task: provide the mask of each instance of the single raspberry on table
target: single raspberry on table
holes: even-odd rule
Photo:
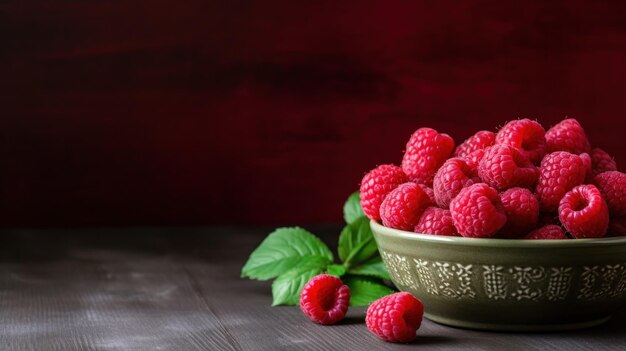
[[[449,236],[457,236],[459,235],[454,225],[450,211],[448,210],[436,207],[428,207],[423,213],[414,229],[415,233]]]
[[[438,168],[450,157],[454,149],[454,141],[448,134],[439,134],[436,130],[429,128],[421,128],[413,133],[406,145],[406,149],[402,161],[402,168],[412,182],[424,184],[431,186],[433,177]]]
[[[526,234],[537,225],[539,213],[539,204],[534,194],[528,189],[515,187],[507,190],[500,194],[501,201],[506,214],[507,220],[506,224],[498,233],[497,237],[510,238],[518,238]]]
[[[600,191],[606,201],[609,211],[612,216],[622,216],[626,215],[626,174],[616,171],[608,171],[597,175],[594,179],[594,183]]]
[[[380,218],[380,207],[386,195],[401,184],[408,182],[408,178],[404,173],[400,167],[390,164],[385,165],[380,165],[366,174],[361,181],[360,190],[361,207],[368,218],[378,221]]]
[[[423,212],[429,206],[433,204],[427,194],[422,190],[418,184],[412,183],[404,183],[399,186],[388,194],[381,205],[380,209],[380,213],[383,225],[389,227],[402,230],[413,230]]]
[[[626,236],[626,216],[622,216],[618,217],[612,216],[609,221],[609,225],[607,233],[607,236]]]
[[[590,151],[590,144],[584,131],[584,130],[576,119],[570,118],[560,122],[548,130],[545,135],[547,146],[547,152],[566,151],[574,154],[589,153]]]
[[[436,202],[435,198],[434,191],[433,189],[423,184],[418,184],[419,187],[426,193],[433,204],[437,203]]]
[[[388,342],[407,343],[415,339],[417,331],[421,325],[424,308],[420,300],[419,300],[409,293],[405,292],[399,292],[381,298],[373,302],[368,308],[366,314],[366,324],[369,330],[383,340]]]
[[[479,183],[463,189],[451,202],[450,209],[454,224],[460,234],[465,237],[493,237],[505,224],[507,220],[505,212],[500,198],[496,190],[483,183]]]
[[[533,187],[537,180],[538,174],[537,168],[531,163],[529,159],[520,152],[517,148],[507,145],[501,145],[497,144],[487,149],[479,163],[478,172],[479,177],[487,184],[499,190],[503,190],[513,187],[523,187],[528,188]]]
[[[496,137],[495,133],[488,131],[483,130],[478,132],[467,139],[462,143],[456,147],[454,154],[455,157],[467,157],[477,150],[482,150],[490,146],[494,145]]]
[[[528,119],[512,120],[499,130],[496,136],[496,143],[508,145],[518,148],[532,163],[539,164],[546,151],[546,145],[545,130],[538,122]]]
[[[306,283],[301,292],[300,305],[302,311],[314,322],[325,325],[333,324],[344,318],[348,308],[350,297],[350,290],[348,286],[343,284],[341,280],[334,276],[326,274],[321,274],[314,277]]]
[[[611,171],[618,171],[617,166],[615,160],[607,153],[603,150],[599,148],[595,148],[591,150],[592,170],[594,176],[604,172]]]
[[[567,231],[575,238],[596,238],[605,236],[609,222],[609,215],[607,205],[600,192],[594,185],[579,185],[570,190],[561,200],[559,206],[559,219]]]
[[[559,151],[546,155],[543,159],[539,168],[539,177],[536,189],[536,194],[539,201],[541,210],[547,212],[554,212],[558,209],[559,202],[564,195],[575,186],[582,184],[586,175],[586,169],[583,161],[580,156],[572,154],[568,152]]]
[[[463,158],[451,158],[446,161],[439,169],[435,175],[433,183],[433,187],[435,198],[437,205],[443,208],[448,208],[451,201],[462,189],[480,181],[477,174],[476,169],[469,166]]]
[[[561,239],[568,239],[565,233],[560,226],[556,225],[546,225],[535,230],[529,233],[524,239],[533,239],[537,240],[546,239],[550,240]]]

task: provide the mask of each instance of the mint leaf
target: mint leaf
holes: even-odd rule
[[[317,237],[304,229],[297,227],[280,228],[271,233],[252,253],[242,269],[241,276],[262,280],[266,280],[274,278],[292,269],[311,257],[322,257],[332,262],[333,255],[329,248]]]
[[[332,264],[327,267],[327,271],[326,269],[327,274],[333,275],[339,277],[343,276],[346,272],[346,270],[347,270],[345,266],[337,264]]]
[[[353,222],[360,217],[365,215],[361,208],[360,201],[359,193],[358,191],[351,194],[348,198],[344,205],[343,209],[345,222],[349,224]]]
[[[272,291],[273,299],[272,306],[281,305],[295,305],[299,303],[300,295],[302,289],[307,282],[312,278],[323,271],[330,262],[326,257],[310,256],[301,261],[298,266],[279,276],[272,284]]]
[[[389,274],[380,256],[376,256],[357,266],[350,269],[349,272],[351,274],[369,276],[387,280],[391,279]]]
[[[370,279],[363,279],[351,276],[343,279],[344,284],[349,285],[351,297],[350,300],[350,306],[366,306],[378,299],[384,296],[394,293],[394,290],[380,283],[378,283]]]
[[[368,259],[377,252],[377,248],[376,243],[373,237],[368,218],[363,215],[353,222],[347,225],[342,231],[340,235],[339,242],[338,251],[340,259],[348,266],[362,262]]]

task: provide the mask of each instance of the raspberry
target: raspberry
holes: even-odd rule
[[[507,217],[507,222],[503,228],[499,231],[498,236],[506,238],[516,238],[528,232],[537,225],[539,213],[539,204],[535,196],[530,190],[523,188],[512,188],[500,194],[501,201]]]
[[[623,217],[611,217],[609,223],[609,227],[607,232],[607,236],[626,236],[626,216],[621,216]]]
[[[438,168],[449,158],[454,149],[454,141],[448,134],[439,134],[436,130],[429,128],[421,128],[413,133],[406,145],[406,150],[402,162],[402,168],[412,182],[427,184],[429,187],[432,183],[433,177]]]
[[[621,216],[626,215],[626,174],[616,171],[610,171],[599,174],[594,178],[594,182],[602,194],[606,202],[612,216]]]
[[[539,178],[536,190],[537,197],[539,201],[541,210],[548,212],[554,212],[558,207],[559,202],[564,195],[575,186],[580,184],[585,180],[586,171],[583,160],[579,156],[563,151],[558,151],[545,156],[541,163],[539,170]]]
[[[454,154],[455,157],[467,157],[477,150],[482,150],[494,144],[496,137],[495,133],[488,131],[483,131],[478,132],[472,136],[467,139],[456,148]]]
[[[437,205],[443,208],[448,208],[451,200],[464,188],[480,181],[476,174],[476,170],[470,167],[463,158],[450,158],[439,169],[435,175],[433,183],[433,187],[435,198]]]
[[[413,230],[425,208],[432,204],[427,194],[415,183],[404,183],[389,193],[381,204],[380,213],[383,225],[389,227],[402,230]]]
[[[586,135],[583,129],[577,120],[569,118],[560,122],[548,130],[545,135],[547,143],[547,151],[551,153],[557,151],[566,151],[575,154],[586,153],[590,153],[590,145]]]
[[[593,181],[592,162],[592,160],[589,154],[585,153],[582,153],[578,156],[580,157],[582,162],[585,169],[585,178],[584,183],[592,183]]]
[[[593,175],[595,176],[601,173],[609,171],[618,171],[617,166],[615,160],[607,153],[603,150],[599,148],[594,148],[591,152],[592,167]]]
[[[325,274],[321,274],[314,277],[306,283],[301,292],[300,305],[302,311],[313,321],[319,324],[327,325],[336,323],[344,317],[347,311],[350,298],[350,290],[348,286],[344,285],[340,279],[334,276]]]
[[[533,164],[539,164],[546,151],[546,145],[545,130],[538,122],[528,119],[512,120],[499,130],[496,136],[496,143],[508,145],[518,148]]]
[[[423,184],[418,184],[418,185],[428,196],[431,202],[431,203],[435,204],[436,203],[435,199],[434,190],[431,188]]]
[[[450,210],[433,207],[428,207],[423,213],[414,229],[415,233],[451,236],[458,236],[457,230],[454,226]]]
[[[404,173],[401,168],[394,165],[380,165],[366,174],[361,181],[360,190],[361,207],[368,218],[378,221],[381,219],[379,214],[380,206],[386,195],[402,183],[408,182],[408,178]]]
[[[368,308],[366,314],[366,324],[369,330],[371,331],[384,341],[391,342],[407,343],[415,339],[417,331],[421,324],[424,308],[420,300],[419,300],[409,293],[405,292],[399,292],[381,298],[373,302]]]
[[[557,239],[567,239],[566,235],[559,225],[546,225],[535,230],[529,233],[524,239],[548,239],[552,240]]]
[[[454,224],[460,234],[465,237],[491,237],[506,224],[506,215],[499,196],[496,190],[483,183],[479,183],[463,189],[452,201],[450,205],[450,209]]]
[[[599,190],[594,185],[579,185],[570,190],[561,200],[559,206],[559,219],[568,232],[575,238],[593,238],[602,237],[606,235],[609,219],[608,208]]]
[[[536,168],[517,148],[510,146],[497,144],[486,150],[485,154],[479,162],[478,173],[481,179],[489,185],[497,189],[502,190],[513,187],[533,187],[538,177],[538,172]]]
[[[478,166],[485,154],[487,149],[481,149],[475,151],[468,155],[464,157],[463,157],[471,168],[476,170],[477,173],[478,169]]]

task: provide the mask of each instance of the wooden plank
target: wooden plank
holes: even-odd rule
[[[206,350],[210,349],[229,350],[237,349],[217,319],[196,295],[183,269],[166,259],[101,263],[69,262],[3,266],[0,275],[0,288],[2,292],[0,326],[0,344],[10,349],[23,350],[156,350],[163,349]]]
[[[69,242],[63,251],[63,244],[52,247],[57,253],[62,252],[63,259],[4,263],[0,265],[0,344],[2,349],[19,350],[237,350],[236,343],[198,295],[182,267],[174,262],[165,254],[153,254],[154,248],[150,243],[156,238],[143,237],[147,240],[143,250],[133,251],[95,247],[77,247],[86,240],[78,240],[74,243]],[[26,248],[28,256],[39,250]],[[51,239],[42,238],[43,244]],[[61,244],[64,238],[57,238]]]
[[[316,350],[359,349],[396,350],[417,347],[421,350],[623,350],[626,343],[626,314],[623,309],[608,323],[597,328],[566,333],[524,334],[478,332],[446,327],[425,320],[416,341],[409,346],[384,343],[368,331],[364,323],[365,308],[352,308],[344,321],[336,326],[321,326],[308,321],[297,307],[271,307],[270,283],[239,279],[239,271],[249,253],[263,238],[268,229],[215,227],[211,228],[161,229],[156,228],[96,229],[69,231],[13,231],[0,233],[0,350]],[[315,229],[331,245],[336,239],[337,228]]]

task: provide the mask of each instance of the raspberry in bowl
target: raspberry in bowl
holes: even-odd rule
[[[394,167],[395,178],[376,177],[376,182],[364,178],[376,192],[361,193],[361,200],[369,205],[367,214],[380,253],[394,283],[401,290],[415,295],[424,305],[424,317],[440,323],[464,328],[510,331],[542,331],[576,329],[597,325],[609,319],[614,311],[626,304],[626,176],[607,151],[592,146],[580,123],[569,117],[546,131],[538,122],[527,119],[513,120],[496,132],[479,131],[450,151],[455,142],[449,135],[427,128],[420,128],[409,140],[401,167]]]

